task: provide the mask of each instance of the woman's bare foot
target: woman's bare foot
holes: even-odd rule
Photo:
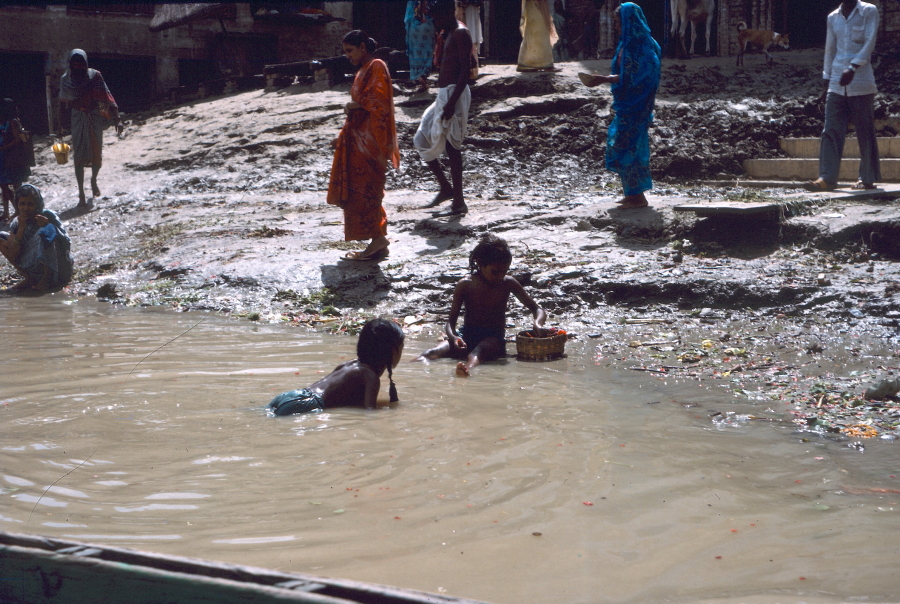
[[[649,204],[643,193],[636,195],[627,195],[617,202],[620,208],[628,209],[629,208],[636,208],[647,207]]]
[[[83,207],[87,206],[87,203],[85,194],[83,190],[79,191],[79,198],[78,205],[79,207]]]
[[[93,197],[97,198],[101,197],[101,192],[95,180],[91,182],[92,189],[92,193]]]
[[[461,361],[456,364],[456,375],[460,377],[470,377],[469,369],[465,363]]]
[[[366,258],[370,258],[379,255],[386,257],[388,252],[388,248],[390,241],[384,236],[380,236],[372,239],[365,249],[360,255]]]

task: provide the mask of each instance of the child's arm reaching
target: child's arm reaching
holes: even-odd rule
[[[461,336],[457,332],[456,328],[459,316],[465,296],[466,286],[466,281],[462,280],[455,285],[451,308],[445,328],[445,332],[451,345],[451,349],[455,348],[464,352],[467,347]]]
[[[534,329],[542,329],[547,317],[546,313],[529,295],[518,281],[512,278],[512,292],[519,300],[525,306],[531,311],[534,317]]]

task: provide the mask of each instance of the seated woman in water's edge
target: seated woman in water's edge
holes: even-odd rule
[[[285,392],[274,398],[268,405],[269,413],[277,416],[322,411],[327,408],[353,406],[371,409],[377,406],[377,396],[380,389],[380,376],[387,370],[390,383],[390,403],[398,402],[397,390],[392,379],[392,370],[399,363],[404,345],[404,333],[398,324],[385,319],[372,319],[362,327],[357,345],[357,359],[339,365],[329,375],[306,388]]]
[[[70,239],[58,216],[53,211],[45,209],[42,194],[35,186],[27,184],[20,187],[15,194],[15,207],[17,215],[10,224],[10,232],[0,232],[0,253],[20,272],[24,279],[13,286],[13,289],[29,289],[44,291],[62,287],[70,281],[73,273],[73,262],[70,253]]]

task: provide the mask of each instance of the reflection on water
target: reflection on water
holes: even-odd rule
[[[900,498],[895,445],[875,442],[864,455],[828,441],[803,442],[787,422],[709,421],[714,411],[762,415],[768,403],[736,403],[727,387],[609,369],[595,359],[592,343],[570,342],[567,359],[545,364],[506,362],[482,367],[472,380],[454,378],[452,362],[402,363],[394,373],[402,403],[394,410],[339,409],[313,415],[268,419],[263,407],[277,393],[311,383],[354,354],[355,340],[193,314],[170,314],[46,296],[38,299],[1,299],[4,341],[0,406],[5,428],[0,446],[0,529],[121,545],[285,570],[385,583],[505,603],[733,600],[763,602],[785,601],[896,600],[898,589],[894,568]],[[430,343],[409,339],[406,359]]]

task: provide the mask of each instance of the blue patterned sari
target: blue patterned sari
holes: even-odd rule
[[[410,80],[414,81],[427,76],[431,70],[433,59],[435,36],[435,30],[432,19],[428,13],[429,3],[421,0],[408,0],[405,18],[407,50],[407,54],[410,65]]]
[[[636,195],[653,188],[649,165],[650,156],[648,128],[652,120],[655,97],[660,79],[661,48],[653,38],[641,8],[629,1],[620,5],[621,33],[613,62],[612,73],[619,75],[619,81],[611,86],[613,101],[614,118],[608,129],[606,160],[607,169],[618,173],[621,179],[625,195]]]

